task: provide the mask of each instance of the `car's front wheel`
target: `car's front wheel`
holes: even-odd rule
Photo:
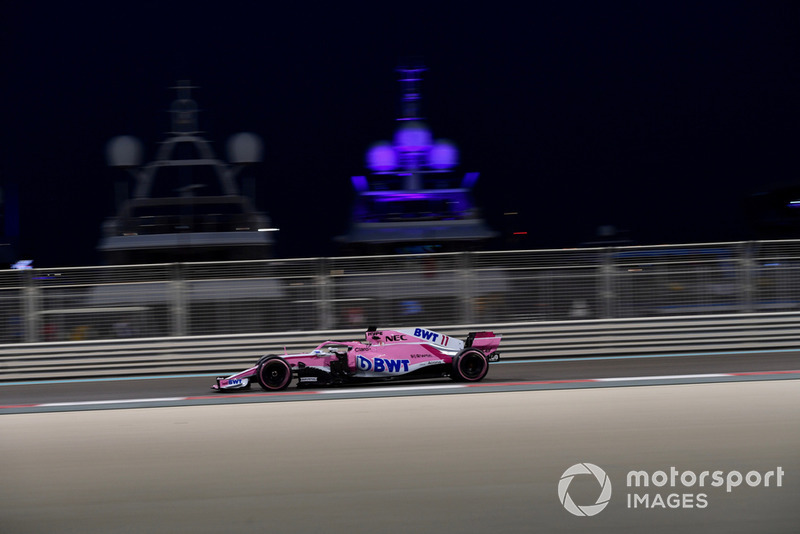
[[[488,359],[482,351],[474,348],[468,348],[463,350],[454,357],[453,362],[453,367],[452,378],[457,381],[473,382],[482,380],[487,375],[489,364]]]
[[[291,382],[292,376],[292,371],[290,365],[282,357],[271,355],[265,357],[260,360],[257,368],[256,378],[261,388],[267,391],[278,391],[287,388]]]

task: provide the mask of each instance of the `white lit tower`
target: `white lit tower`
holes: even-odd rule
[[[480,216],[471,199],[471,191],[480,174],[476,172],[457,175],[459,153],[454,143],[445,139],[434,140],[430,128],[422,121],[420,85],[425,68],[418,64],[406,64],[397,68],[401,89],[401,107],[393,140],[374,143],[366,153],[366,166],[372,172],[367,176],[353,176],[351,179],[357,194],[350,232],[337,238],[354,252],[365,251],[394,252],[459,250],[478,247],[496,235]]]
[[[108,165],[126,169],[135,181],[133,199],[121,199],[118,214],[104,223],[104,235],[98,247],[108,263],[128,263],[257,259],[271,256],[273,243],[271,223],[267,216],[254,210],[251,199],[239,193],[235,178],[248,165],[262,160],[262,141],[256,134],[244,132],[233,135],[227,143],[229,163],[217,158],[209,141],[203,137],[198,124],[198,108],[191,96],[192,85],[187,81],[180,81],[175,88],[177,95],[170,108],[171,130],[166,139],[160,143],[153,161],[142,165],[142,143],[133,136],[119,136],[110,140],[107,146]]]

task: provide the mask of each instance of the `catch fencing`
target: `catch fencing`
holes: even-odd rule
[[[457,325],[506,324],[560,321],[789,312],[800,309],[800,241],[756,241],[637,247],[604,247],[569,249],[267,260],[231,262],[114,266],[0,271],[0,343],[7,344],[207,336],[364,329],[368,326]]]

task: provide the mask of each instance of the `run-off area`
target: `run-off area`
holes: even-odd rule
[[[800,380],[778,381],[448,395],[2,415],[0,419],[0,516],[3,532],[218,532],[222,531],[329,532],[512,532],[592,530],[596,532],[644,531],[653,532],[796,532],[800,514]],[[603,468],[613,487],[608,505],[593,517],[578,517],[568,512],[559,500],[558,485],[564,471],[578,463],[590,463]],[[762,472],[782,468],[782,485],[737,486],[706,487],[626,486],[629,471],[653,473],[687,472]],[[567,491],[577,505],[594,505],[601,488],[593,476],[575,476]],[[695,502],[702,491],[705,507],[640,506],[646,493],[650,502]]]

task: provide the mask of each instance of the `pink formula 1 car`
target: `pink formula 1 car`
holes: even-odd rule
[[[499,360],[500,335],[489,332],[471,332],[464,341],[423,328],[413,328],[393,330],[378,330],[371,328],[366,332],[365,341],[327,341],[308,353],[281,356],[269,355],[262,357],[254,367],[228,377],[219,377],[212,389],[223,391],[248,388],[254,380],[266,391],[277,391],[287,388],[295,375],[299,386],[321,386],[387,380],[446,377],[459,381],[474,382],[482,380],[487,374],[489,362]]]

